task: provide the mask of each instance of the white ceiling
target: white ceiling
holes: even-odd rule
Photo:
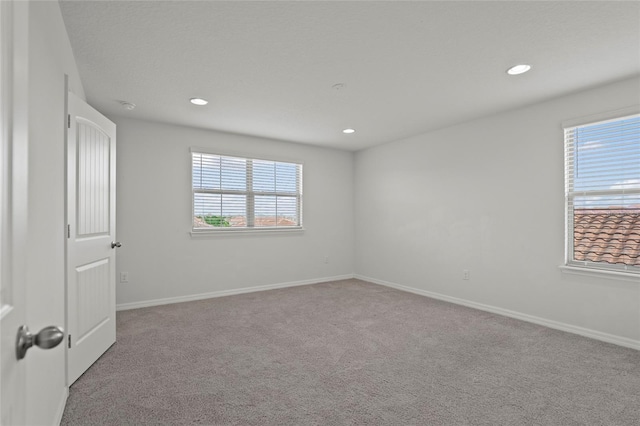
[[[351,150],[357,150],[640,74],[640,2],[518,1],[327,2],[237,1],[103,1],[61,1],[61,8],[89,103],[104,113]],[[533,65],[531,72],[513,78],[504,71],[518,62]],[[195,107],[187,101],[192,97],[204,97],[211,102],[205,107]],[[125,111],[118,102],[122,100],[138,105],[133,111]],[[347,136],[340,131],[351,126],[358,132]],[[340,91],[333,88],[337,82],[345,85]]]

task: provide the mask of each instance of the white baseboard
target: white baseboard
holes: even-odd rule
[[[633,349],[640,350],[640,341],[556,321],[530,315],[506,309],[432,292],[357,274],[347,274],[336,276],[259,286],[212,292],[192,295],[118,304],[115,309],[119,311],[206,299],[283,288],[356,278],[365,281],[416,294],[492,313],[509,317],[532,323],[567,332]],[[60,413],[60,420],[64,409],[64,404]]]
[[[56,415],[53,425],[58,426],[61,424],[62,419],[66,405],[69,393],[69,387],[65,386],[63,395],[62,396]]]
[[[268,285],[240,288],[241,289],[224,290],[185,296],[181,296],[143,301],[117,304],[115,310],[120,311],[176,303],[207,299],[260,291],[314,284],[318,283],[342,280],[354,278],[354,274],[346,274],[337,276],[312,279]]]
[[[497,307],[483,304],[437,293],[419,289],[356,274],[354,274],[354,278],[408,292],[456,304],[513,318],[532,323],[567,332],[633,349],[640,350],[640,341],[624,337],[585,328],[526,314]]]

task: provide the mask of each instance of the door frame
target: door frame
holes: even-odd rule
[[[64,268],[64,273],[63,277],[64,281],[64,321],[65,339],[62,343],[64,346],[64,370],[65,384],[68,396],[70,384],[68,378],[69,349],[68,336],[69,325],[68,286],[68,248],[69,234],[68,191],[68,171],[69,163],[68,156],[69,116],[68,98],[69,88],[69,77],[66,73],[64,76],[64,114],[63,118],[66,125],[64,125],[64,178],[63,182],[64,186],[64,222],[63,224],[65,231],[63,235],[64,243],[64,252],[63,256]]]

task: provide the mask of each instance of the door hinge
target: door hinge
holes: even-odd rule
[[[70,224],[68,224],[67,227],[67,238],[70,238]]]
[[[70,128],[70,115],[68,115],[68,128]]]
[[[68,348],[71,348],[71,335],[68,335]]]

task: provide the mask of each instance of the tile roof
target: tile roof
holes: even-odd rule
[[[606,262],[612,264],[622,264],[640,266],[640,207],[629,209],[575,209],[574,214],[574,259],[580,261]]]
[[[295,226],[298,224],[292,220],[285,217],[265,216],[256,216],[254,219],[254,226],[257,227],[289,226]],[[246,219],[243,215],[229,218],[229,222],[232,227],[242,227],[246,226]]]
[[[272,227],[276,226],[280,227],[297,226],[295,221],[285,217],[265,216],[259,216],[254,218],[254,227]],[[235,216],[233,217],[228,217],[227,219],[231,227],[246,227],[246,217],[242,216]],[[199,216],[194,216],[194,228],[212,228],[215,227],[207,223]]]

